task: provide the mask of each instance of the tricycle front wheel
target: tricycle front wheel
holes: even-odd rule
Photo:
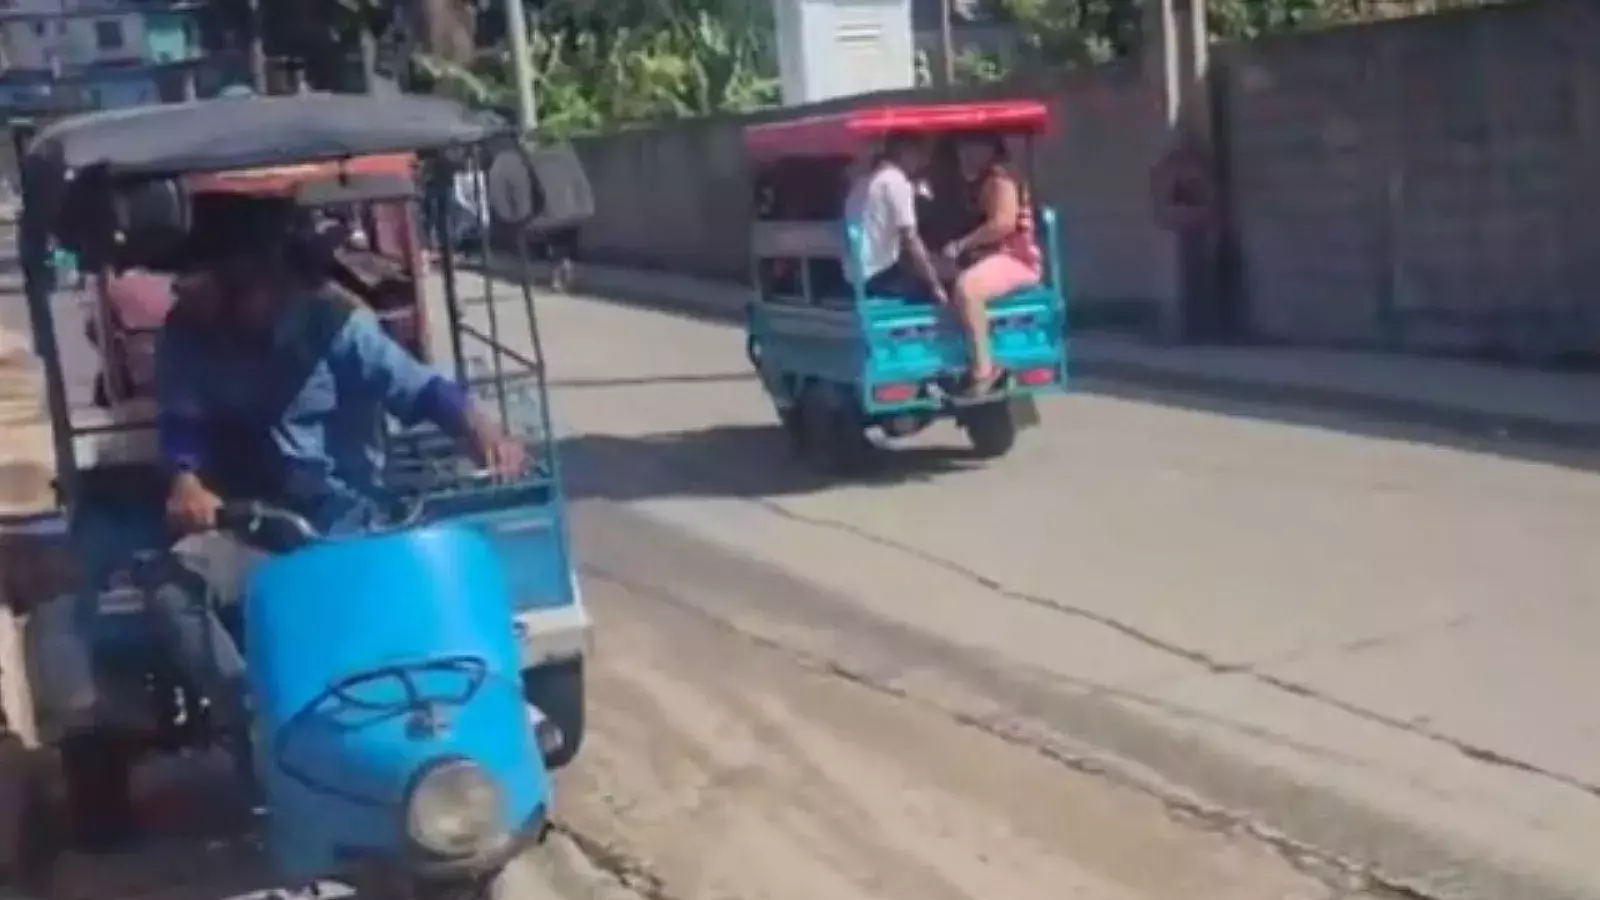
[[[72,841],[78,849],[89,852],[106,852],[131,841],[137,832],[137,817],[132,800],[131,775],[137,750],[132,738],[112,730],[97,730],[67,736],[57,743],[64,788],[67,819]]]
[[[562,768],[575,758],[583,742],[586,723],[586,700],[584,660],[580,657],[523,671],[524,698],[560,729],[562,739],[559,747],[546,755],[546,766],[552,769]]]
[[[56,864],[66,847],[65,821],[60,806],[60,775],[54,754],[47,748],[29,748],[15,734],[0,734],[0,818],[0,872],[7,874],[24,893],[41,894],[48,892],[56,870]]]

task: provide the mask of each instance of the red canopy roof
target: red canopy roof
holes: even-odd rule
[[[881,106],[863,108],[793,120],[758,124],[745,128],[746,149],[753,158],[766,160],[799,156],[855,155],[865,143],[894,132],[933,134],[979,131],[1003,133],[1039,133],[1048,126],[1050,117],[1046,104],[1032,100]]]

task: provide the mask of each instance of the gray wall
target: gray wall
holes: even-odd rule
[[[1220,76],[1233,196],[1252,328],[1261,337],[1294,341],[1396,346],[1410,349],[1508,353],[1536,358],[1571,352],[1600,352],[1600,98],[1600,4],[1589,0],[1548,1],[1361,27],[1227,48]]]
[[[1245,329],[1252,337],[1293,342],[1511,354],[1532,358],[1600,350],[1600,56],[1600,1],[1544,0],[1507,7],[1358,27],[1218,48],[1215,91],[1217,127],[1241,261],[1227,294],[1246,306]],[[1157,310],[1174,302],[1177,281],[1172,240],[1151,220],[1148,170],[1169,144],[1158,97],[1132,65],[1114,64],[1011,90],[1051,98],[1062,125],[1039,149],[1038,192],[1063,212],[1076,300],[1139,301]],[[738,139],[741,119],[684,123],[587,140],[580,145],[598,194],[599,215],[584,231],[585,254],[595,259],[739,279],[746,273],[747,181]]]
[[[1039,195],[1061,211],[1075,290],[1085,299],[1107,301],[1160,301],[1173,295],[1170,242],[1149,214],[1148,168],[1167,145],[1159,100],[1133,64],[1120,64],[1074,73],[1021,90],[1053,102],[1060,125],[1035,148]],[[748,276],[749,174],[742,154],[741,129],[752,121],[781,117],[780,112],[747,117],[725,117],[678,123],[583,140],[577,145],[596,193],[597,216],[583,229],[583,252],[588,259],[725,278]],[[828,104],[828,108],[936,96],[933,92],[903,92]],[[960,96],[1012,95],[1019,89],[1002,87],[961,91]]]

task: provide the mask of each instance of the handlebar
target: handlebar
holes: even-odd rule
[[[238,503],[226,503],[217,511],[216,524],[218,529],[232,532],[246,538],[254,539],[263,537],[268,528],[274,526],[280,529],[279,534],[286,534],[299,543],[310,543],[321,539],[324,535],[305,518],[291,511],[256,501]]]

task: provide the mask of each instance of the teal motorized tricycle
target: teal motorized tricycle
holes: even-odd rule
[[[571,759],[584,739],[584,654],[590,626],[573,573],[532,294],[526,284],[497,298],[487,276],[482,297],[461,298],[447,240],[437,280],[427,275],[416,226],[423,203],[419,166],[479,172],[497,227],[514,229],[582,219],[590,194],[569,148],[524,149],[512,136],[445,100],[315,95],[227,99],[72,117],[33,135],[24,154],[22,253],[31,317],[54,433],[60,520],[78,574],[76,591],[35,605],[26,624],[27,674],[40,736],[59,750],[73,835],[84,849],[117,849],[142,836],[139,770],[151,760],[216,748],[235,760],[241,799],[260,801],[279,888],[339,880],[380,896],[501,896],[511,889],[502,873],[518,870],[520,895],[546,897],[517,862],[546,833],[551,769]],[[439,429],[375,419],[379,470],[358,527],[325,534],[309,518],[266,497],[226,497],[214,527],[262,559],[249,570],[237,609],[219,610],[171,555],[166,504],[173,472],[158,459],[152,358],[175,294],[201,289],[227,220],[246,204],[269,200],[316,229],[304,238],[327,289],[361,315],[372,314],[387,344],[451,374],[531,463],[512,474],[484,471]],[[245,730],[214,728],[220,699],[178,661],[175,633],[211,635],[214,624],[230,641],[205,640],[205,653],[243,652]],[[54,296],[52,247],[73,251],[95,283],[81,328]],[[153,614],[175,602],[199,624],[188,633]],[[280,385],[233,385],[271,395]]]
[[[914,134],[936,144],[971,137],[1017,139],[1027,144],[1025,171],[1031,175],[1032,138],[1048,126],[1048,109],[1032,100],[867,107],[844,112],[792,117],[747,127],[744,140],[755,176],[756,221],[751,239],[757,292],[748,309],[748,353],[793,444],[815,468],[836,474],[856,470],[878,446],[914,434],[945,418],[964,429],[979,457],[998,457],[1010,451],[1020,429],[1038,422],[1036,396],[1063,391],[1066,382],[1065,287],[1055,211],[1043,206],[1031,211],[1043,260],[1039,282],[995,299],[988,307],[989,334],[995,362],[1007,374],[993,389],[971,397],[961,389],[971,350],[949,310],[916,297],[870,291],[865,280],[850,274],[863,268],[861,222],[846,221],[846,199],[852,179],[867,170],[888,136]],[[935,206],[918,220],[924,243],[933,248],[951,236]]]

